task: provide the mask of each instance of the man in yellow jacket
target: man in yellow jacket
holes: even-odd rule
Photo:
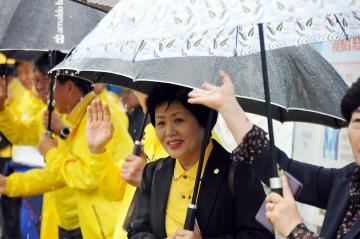
[[[64,81],[57,81],[57,87],[55,95],[56,107],[60,112],[71,112],[67,120],[72,123],[73,129],[68,138],[53,149],[46,155],[47,167],[43,170],[32,170],[24,174],[17,174],[10,178],[2,178],[2,181],[6,181],[5,193],[11,195],[31,195],[62,188],[67,184],[69,190],[76,190],[71,193],[64,193],[59,190],[54,192],[57,199],[57,211],[60,227],[67,223],[66,228],[71,230],[71,226],[75,225],[79,223],[84,238],[111,238],[114,228],[114,214],[117,216],[118,203],[112,203],[102,199],[101,195],[96,188],[97,179],[87,174],[89,163],[86,157],[87,151],[87,146],[85,140],[85,130],[86,118],[85,111],[86,107],[89,103],[94,98],[93,94],[85,95],[77,81],[66,80]],[[123,129],[119,120],[117,120],[115,135],[116,135],[112,149],[117,160],[124,158],[124,155],[130,153],[132,146],[132,142],[125,129]],[[40,145],[44,155],[49,148],[49,141],[51,146],[56,145],[54,140],[45,138]],[[81,205],[81,209],[72,209],[64,207],[74,204],[67,201],[75,198],[77,206]],[[80,223],[76,219],[76,214],[79,214]],[[103,217],[111,223],[104,223]],[[26,142],[25,138],[19,137],[22,141]],[[51,167],[54,163],[57,167]],[[32,182],[32,184],[25,183],[23,182]]]
[[[41,134],[44,132],[43,119],[44,112],[46,112],[46,103],[49,90],[49,79],[47,73],[49,69],[49,62],[47,53],[34,62],[34,70],[33,87],[35,96],[29,92],[22,94],[24,101],[26,97],[26,104],[18,104],[18,108],[21,105],[27,105],[22,109],[14,111],[12,105],[6,101],[4,109],[0,114],[0,128],[11,138],[11,142],[18,145],[28,145],[37,146],[39,142]],[[41,222],[41,239],[45,239],[49,238],[54,239],[58,239],[58,225],[62,226],[67,229],[74,229],[79,228],[76,203],[72,190],[67,188],[51,193],[44,194]],[[27,173],[16,173],[7,178],[10,186],[18,189],[12,193],[7,194],[12,197],[20,196],[35,195],[27,192],[42,186],[41,169],[38,170],[32,170]],[[66,198],[66,200],[59,200],[56,209],[54,203],[54,197],[57,193],[62,198]],[[20,117],[26,107],[27,117]],[[3,85],[3,90],[7,90],[5,85]],[[9,90],[12,90],[11,85],[9,85]],[[20,88],[16,87],[16,93]],[[0,83],[4,84],[7,82],[3,81]],[[2,94],[8,94],[6,91]]]
[[[126,129],[123,128],[116,115],[113,116],[113,136],[106,147],[106,151],[103,150],[102,145],[103,138],[107,131],[102,124],[92,123],[91,113],[86,113],[86,108],[95,97],[94,92],[84,96],[78,86],[85,82],[65,76],[62,80],[58,79],[56,83],[55,98],[56,106],[60,113],[70,110],[68,121],[72,123],[72,130],[69,136],[65,141],[63,145],[57,145],[57,140],[44,136],[39,145],[39,149],[45,157],[48,170],[53,176],[51,186],[58,187],[65,184],[75,190],[78,204],[78,211],[80,223],[80,227],[84,238],[112,238],[119,210],[120,202],[114,202],[104,197],[103,191],[98,188],[105,188],[109,183],[105,177],[98,177],[96,172],[102,168],[94,169],[99,164],[94,164],[93,160],[98,161],[98,158],[102,158],[105,153],[109,162],[99,167],[108,167],[114,164],[119,165],[126,155],[132,151],[133,143]],[[120,194],[124,192],[126,187],[126,181],[120,181],[118,190]],[[112,168],[117,171],[114,173],[120,173],[120,166]],[[101,101],[96,101],[92,104],[99,105]],[[79,102],[82,97],[84,98]]]

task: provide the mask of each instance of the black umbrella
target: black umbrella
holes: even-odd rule
[[[90,7],[100,10],[104,12],[107,12],[111,10],[113,6],[119,2],[121,0],[71,0],[77,2],[81,4],[83,4]]]
[[[265,102],[261,64],[261,58],[259,53],[245,56],[233,57],[191,57],[140,61],[135,63],[120,60],[98,59],[86,59],[79,61],[73,59],[71,55],[52,70],[61,69],[64,74],[72,74],[88,80],[122,86],[148,93],[156,84],[163,83],[175,84],[191,88],[200,88],[203,82],[217,80],[218,69],[222,69],[230,75],[233,81],[237,98],[246,112],[265,115]],[[315,50],[309,46],[299,46],[267,51],[268,67],[268,74],[271,98],[271,117],[282,122],[291,121],[299,121],[320,124],[336,128],[346,126],[339,109],[341,99],[348,87],[336,70]]]
[[[52,50],[49,54],[50,67],[55,66],[55,51],[68,51],[81,41],[81,39],[92,30],[105,14],[101,12],[75,3],[69,0],[55,0],[51,1],[45,0],[34,0],[30,1],[22,0],[2,0],[0,3],[1,14],[0,23],[0,48],[7,56],[20,60],[26,60],[35,58],[44,52]],[[51,77],[50,88],[50,94],[48,106],[49,115],[48,132],[51,133],[51,113],[53,109],[53,99],[54,77]]]
[[[1,0],[0,5],[1,12],[0,25],[0,50],[39,50],[46,51],[51,50],[68,51],[81,41],[82,38],[92,30],[105,14],[101,12],[75,3],[69,0],[34,0],[30,1],[24,0]]]

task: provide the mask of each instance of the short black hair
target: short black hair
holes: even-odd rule
[[[49,53],[46,53],[42,55],[34,62],[34,71],[36,70],[40,72],[43,75],[47,75],[50,69],[50,64]],[[56,52],[55,57],[55,65],[58,64],[65,58],[66,54],[60,52]]]
[[[188,94],[191,90],[191,89],[179,86],[168,84],[159,84],[153,89],[152,89],[147,98],[146,103],[148,112],[150,116],[151,123],[155,128],[155,109],[162,104],[165,103],[169,105],[174,102],[178,102],[182,104],[185,108],[191,112],[197,120],[197,121],[202,128],[206,128],[207,121],[209,113],[211,109],[205,106],[196,104],[192,104],[188,103]],[[212,130],[217,120],[218,113],[215,110],[211,124],[211,128]]]
[[[360,78],[358,78],[356,82],[352,84],[352,85],[348,90],[342,100],[341,105],[341,112],[346,121],[349,123],[351,119],[352,114],[360,105]]]
[[[63,84],[68,81],[72,81],[77,88],[85,95],[89,93],[89,92],[93,90],[92,83],[83,79],[74,76],[64,75],[58,75],[56,79],[61,84]]]

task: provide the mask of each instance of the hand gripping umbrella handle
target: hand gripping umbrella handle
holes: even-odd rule
[[[271,178],[270,179],[270,185],[271,191],[277,193],[282,196],[282,185],[281,178],[279,177],[273,177]]]
[[[132,154],[135,155],[139,156],[141,152],[142,148],[141,147],[141,142],[144,132],[144,130],[146,126],[148,117],[148,113],[146,112],[144,116],[140,131],[136,138],[135,143]]]
[[[193,204],[190,204],[187,210],[187,213],[185,221],[184,228],[186,230],[193,231],[194,229],[196,214],[197,205]]]

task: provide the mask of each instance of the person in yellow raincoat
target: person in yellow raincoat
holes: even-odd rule
[[[5,193],[9,195],[30,195],[37,194],[58,188],[63,186],[63,182],[58,183],[53,181],[52,180],[53,175],[48,172],[48,169],[44,170],[32,170],[25,174],[16,174],[9,178],[2,178],[2,181],[6,183]],[[64,187],[63,189],[55,191],[53,194],[55,200],[59,226],[68,230],[73,231],[79,227],[79,222],[77,210],[77,205],[75,192],[70,187]],[[26,137],[20,137],[22,132],[28,132],[25,130],[32,130],[33,132],[44,131],[40,120],[35,120],[27,125],[23,125],[22,129],[10,126],[6,129],[14,134],[13,136],[24,143],[28,143],[31,141],[38,141],[39,136],[38,132],[30,135],[26,134]],[[87,105],[95,95],[91,94],[84,97],[84,98],[71,112],[69,116],[69,121],[74,122],[73,126],[75,127],[83,117]],[[127,139],[127,136],[125,135],[119,142],[116,154],[120,154],[128,148],[130,152],[132,146],[131,140]],[[66,111],[71,109],[69,103],[74,103],[74,99],[71,99],[71,92],[63,93],[63,96],[66,98],[63,103],[65,102],[66,108],[61,110]],[[39,89],[40,95],[46,96],[45,89],[49,87],[43,87]],[[0,119],[6,122],[10,123],[6,117],[9,114],[3,114]],[[77,101],[81,100],[81,94],[75,94]],[[40,82],[48,82],[44,74]],[[123,112],[112,112],[117,115]],[[16,133],[12,132],[13,129],[18,129]],[[118,130],[122,133],[126,132],[126,130]],[[42,238],[55,238],[51,236]],[[39,118],[44,117],[40,113]],[[84,151],[85,145],[84,147],[79,149]],[[57,99],[58,105],[61,100]],[[120,145],[125,148],[119,149]],[[58,86],[62,85],[58,81]],[[116,121],[121,125],[121,121]],[[100,232],[96,235],[100,237]],[[84,128],[82,125],[82,129],[84,132]],[[94,217],[90,217],[90,219],[94,219]],[[131,145],[130,148],[126,145]],[[110,229],[111,232],[111,226],[108,226]],[[43,130],[36,130],[40,128]],[[86,120],[82,120],[84,123]],[[82,135],[78,133],[76,135]],[[117,210],[111,210],[115,212]]]
[[[12,77],[8,82],[8,87],[6,104],[8,109],[13,115],[13,116],[21,121],[25,121],[35,115],[45,107],[45,105],[41,99],[37,97],[32,93],[33,81],[33,67],[30,61],[15,62],[13,59],[13,69],[16,65],[16,76]],[[6,220],[2,228],[3,230],[2,235],[12,238],[17,238],[16,233],[22,228],[21,233],[28,233],[30,228],[33,228],[33,233],[37,233],[40,228],[37,227],[38,217],[36,209],[33,212],[32,222],[29,227],[27,223],[25,229],[18,224],[14,224],[13,217],[15,211],[5,201],[15,201],[20,200],[18,204],[23,208],[20,213],[20,208],[16,212],[20,218],[25,214],[19,214],[22,213],[26,213],[28,208],[33,206],[31,202],[39,203],[40,198],[30,198],[31,203],[24,201],[22,202],[22,206],[20,204],[22,200],[15,198],[11,198],[2,197],[3,213]],[[17,164],[14,168],[22,170],[27,167],[22,166],[22,162],[26,165],[33,165],[40,166],[43,161],[39,161],[33,160],[25,162],[21,161],[21,152],[23,152],[24,148],[18,145],[13,145],[11,148],[10,144],[8,147],[0,151],[0,158],[13,158],[13,162],[9,163],[7,167],[11,172],[11,165]],[[8,228],[5,224],[13,224],[16,228]],[[27,146],[26,150],[30,151],[35,150]],[[9,215],[7,213],[10,209],[13,212]],[[11,61],[7,58],[7,62]],[[41,160],[40,157],[36,158]]]
[[[0,114],[0,126],[3,132],[10,136],[12,143],[19,145],[30,145],[37,146],[41,135],[44,131],[43,122],[43,116],[46,109],[46,103],[49,90],[49,80],[47,74],[49,67],[47,53],[36,61],[34,65],[34,72],[33,87],[34,93],[23,91],[17,95],[22,96],[23,104],[16,104],[18,108],[14,110],[11,104],[6,100],[4,109]],[[43,204],[41,222],[41,233],[40,238],[45,239],[50,238],[54,239],[58,238],[58,218],[53,200],[54,196],[50,193],[45,193],[43,200]],[[22,185],[27,189],[32,189],[42,185],[37,181],[33,182],[31,178],[39,176],[35,172],[41,172],[41,170],[31,170],[28,174],[16,173],[9,177],[9,184],[19,189],[16,193],[7,195],[12,197],[29,195],[25,190],[21,191],[18,185]],[[58,193],[62,194],[63,198],[67,198],[63,204],[70,204],[75,205],[66,207],[67,215],[66,219],[60,221],[64,221],[64,225],[75,228],[79,228],[75,199],[71,200],[73,192],[65,189]],[[14,92],[18,92],[22,89],[19,85],[13,86],[10,84],[7,89],[10,91],[15,88]],[[26,180],[19,180],[24,176],[29,175]],[[22,113],[26,113],[26,117],[19,117]],[[19,75],[20,79],[23,73]],[[22,108],[18,109],[21,105]],[[18,68],[22,66],[20,64]],[[25,107],[27,112],[25,112]]]
[[[1,228],[1,233],[2,237],[7,238],[20,238],[20,214],[21,210],[22,198],[15,198],[3,197],[0,199],[1,213],[1,217],[7,219],[3,221]],[[21,95],[25,90],[21,83],[19,81],[14,75],[15,66],[4,54],[0,53],[0,77],[7,81],[9,85],[8,99],[8,103],[12,110],[18,113],[18,106],[22,101]],[[12,160],[12,146],[6,137],[2,134],[0,128],[0,172],[7,175],[11,174],[15,169],[14,164]]]
[[[85,132],[85,128],[88,116],[86,113],[86,108],[95,97],[94,93],[86,94],[86,82],[70,77],[59,77],[56,81],[56,88],[54,96],[57,110],[61,113],[68,113],[68,120],[71,124],[72,128],[71,132],[68,137],[62,144],[58,144],[56,139],[49,138],[44,135],[38,147],[40,151],[45,157],[47,165],[45,172],[50,175],[47,180],[42,182],[43,187],[48,187],[47,190],[51,190],[62,187],[66,185],[74,190],[77,203],[80,226],[83,238],[112,238],[118,213],[119,202],[112,202],[104,198],[102,194],[97,188],[103,182],[107,184],[106,180],[98,178],[96,174],[91,174],[91,168],[93,164],[91,160],[92,157],[102,157],[96,150],[97,147],[91,147],[91,142],[94,142],[101,137],[102,130],[96,131],[97,127],[93,128],[87,125],[87,130],[92,132],[91,136],[86,137]],[[112,160],[111,163],[122,160],[132,149],[133,144],[127,130],[122,127],[120,120],[114,114],[114,136],[107,148],[107,158]],[[123,180],[122,187],[118,188],[119,192],[124,191],[126,184]],[[116,167],[115,170],[119,171],[121,167]],[[5,190],[9,190],[7,184]],[[107,167],[106,164],[101,167]]]

